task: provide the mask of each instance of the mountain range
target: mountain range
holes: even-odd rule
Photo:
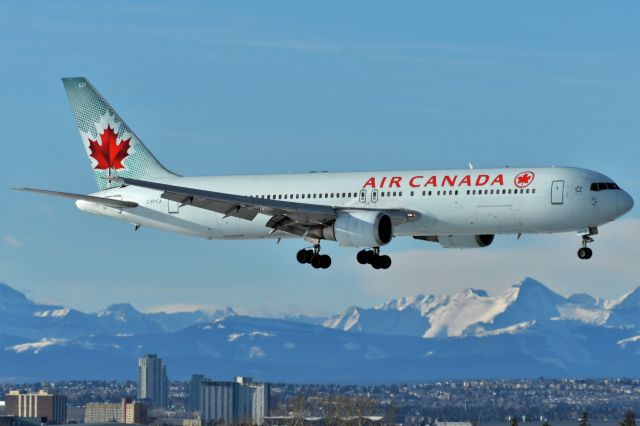
[[[198,371],[211,377],[252,376],[260,380],[294,382],[370,383],[409,382],[451,378],[582,377],[640,377],[640,287],[616,300],[603,300],[583,293],[564,298],[533,278],[525,278],[500,295],[491,296],[482,290],[469,289],[450,296],[422,295],[391,300],[371,308],[352,306],[331,317],[290,316],[278,319],[238,315],[230,308],[214,312],[143,313],[126,303],[112,305],[96,313],[86,313],[66,307],[35,303],[10,286],[0,283],[0,381],[29,381],[75,379],[134,379],[136,375],[136,358],[146,353],[157,353],[166,361],[170,378],[185,378]]]

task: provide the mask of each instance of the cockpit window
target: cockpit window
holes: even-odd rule
[[[619,186],[617,184],[610,182],[598,182],[596,183],[592,183],[590,187],[591,191],[614,190],[620,190]]]

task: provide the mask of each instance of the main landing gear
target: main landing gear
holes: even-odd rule
[[[582,247],[578,250],[577,254],[580,259],[586,260],[591,258],[593,254],[592,250],[586,245],[595,241],[591,237],[592,235],[596,235],[598,232],[597,228],[593,227],[594,228],[589,228],[589,233],[582,235]]]
[[[390,257],[387,255],[379,255],[379,247],[375,247],[371,250],[361,250],[357,255],[357,261],[361,264],[369,264],[375,269],[388,269],[391,265],[392,262]]]
[[[331,263],[331,257],[327,255],[323,255],[319,253],[320,249],[320,245],[316,244],[312,249],[302,249],[297,253],[296,257],[299,263],[304,264],[310,264],[313,268],[318,269],[326,269],[330,267]]]

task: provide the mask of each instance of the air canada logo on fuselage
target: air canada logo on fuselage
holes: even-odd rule
[[[522,172],[515,176],[514,181],[515,186],[519,188],[524,188],[528,186],[533,182],[535,174],[533,172],[529,171],[524,171],[526,172]]]
[[[504,178],[503,174],[492,175],[486,174],[479,174],[477,175],[443,175],[437,176],[417,175],[404,180],[402,176],[393,176],[371,177],[364,183],[363,188],[401,188],[406,185],[411,188],[432,187],[460,187],[465,186],[469,187],[474,186],[504,186]]]

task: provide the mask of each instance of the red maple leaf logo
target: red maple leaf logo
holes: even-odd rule
[[[519,188],[524,188],[528,186],[533,181],[534,177],[534,173],[529,171],[525,171],[517,175],[514,179],[514,184]]]
[[[121,140],[117,145],[118,134],[116,134],[109,124],[100,137],[101,143],[89,138],[89,147],[91,151],[90,156],[96,160],[98,164],[93,168],[102,170],[109,169],[124,169],[122,162],[128,155],[127,152],[130,147],[130,143],[131,137],[125,140]]]

